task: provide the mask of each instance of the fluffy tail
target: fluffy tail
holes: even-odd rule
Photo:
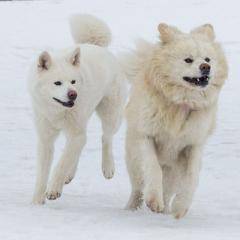
[[[101,20],[91,15],[83,14],[77,14],[70,17],[70,25],[71,31],[73,38],[76,43],[87,43],[104,47],[106,47],[110,44],[111,40],[111,32],[108,26]]]
[[[136,80],[138,79],[139,74],[143,73],[150,56],[154,45],[144,40],[140,39],[136,42],[136,49],[130,53],[124,54],[119,55],[119,60],[123,70],[125,72],[126,76],[130,83],[132,83]]]

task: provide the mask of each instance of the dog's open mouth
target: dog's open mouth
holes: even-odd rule
[[[203,87],[207,86],[209,82],[209,76],[207,75],[205,75],[201,77],[196,78],[198,77],[183,77],[183,81],[184,80],[192,84],[193,85]]]
[[[74,106],[74,101],[71,100],[67,102],[64,102],[54,97],[53,98],[54,100],[61,104],[65,107],[69,107],[70,108]]]

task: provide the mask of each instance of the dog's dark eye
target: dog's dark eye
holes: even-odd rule
[[[75,84],[76,82],[76,80],[72,80],[71,83],[71,84]]]
[[[206,62],[210,62],[210,58],[206,57],[205,60]]]
[[[54,82],[54,84],[58,86],[62,84],[62,82],[58,81]]]
[[[183,60],[187,63],[192,63],[193,61],[193,59],[189,58],[187,58]]]

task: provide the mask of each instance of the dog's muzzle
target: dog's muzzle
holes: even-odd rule
[[[73,90],[70,90],[67,95],[69,100],[70,101],[64,102],[54,97],[53,98],[54,100],[61,104],[65,107],[69,107],[70,108],[74,106],[74,101],[76,100],[77,96],[77,92]]]
[[[75,101],[71,100],[67,102],[64,102],[54,97],[52,98],[57,102],[61,104],[65,107],[69,107],[70,108],[74,106],[74,102]]]
[[[204,75],[202,76],[197,78],[195,77],[183,77],[183,81],[184,80],[192,84],[193,85],[203,87],[207,86],[209,82],[209,77],[208,75]]]

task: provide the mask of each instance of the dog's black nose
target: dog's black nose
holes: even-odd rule
[[[76,100],[77,96],[77,92],[73,90],[70,90],[68,93],[68,98],[73,101]]]
[[[209,75],[211,67],[210,65],[206,63],[202,63],[199,68],[200,68],[201,74],[204,75]]]

